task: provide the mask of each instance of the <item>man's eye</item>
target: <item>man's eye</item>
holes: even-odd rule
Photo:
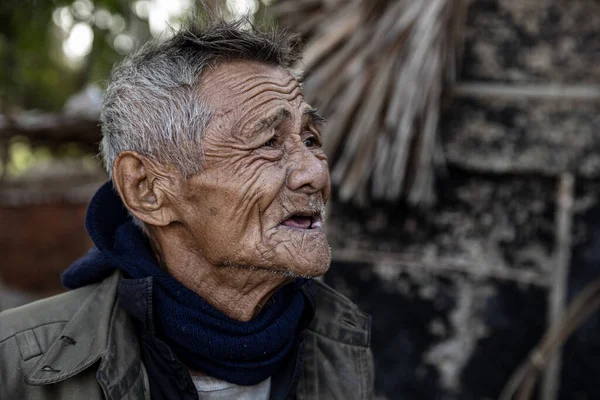
[[[270,140],[263,144],[263,147],[274,147],[276,143],[276,139],[275,138],[271,138]]]
[[[318,140],[315,136],[313,136],[306,138],[303,142],[305,146],[310,148],[311,147],[319,147],[321,146]]]

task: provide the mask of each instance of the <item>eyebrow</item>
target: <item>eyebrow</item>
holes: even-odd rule
[[[292,117],[291,113],[285,108],[280,108],[273,114],[264,118],[260,119],[255,126],[254,131],[256,132],[272,128],[280,124],[284,120]],[[314,125],[321,126],[325,123],[326,119],[317,113],[317,109],[313,108],[308,108],[304,110],[303,115],[307,115]]]
[[[311,120],[314,124],[319,126],[323,125],[326,121],[326,119],[317,112],[317,109],[313,108],[307,108],[303,113],[303,115],[308,115]]]
[[[284,108],[279,108],[277,112],[271,115],[260,120],[256,125],[255,130],[258,131],[271,128],[277,125],[287,118],[291,118],[291,114],[288,110]]]

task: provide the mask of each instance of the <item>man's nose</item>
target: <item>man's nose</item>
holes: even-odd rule
[[[330,187],[330,180],[328,166],[326,159],[319,159],[307,148],[302,144],[302,149],[296,150],[290,160],[290,164],[286,183],[289,189],[293,191],[298,191],[310,194],[323,191],[324,200],[326,201],[329,195]]]

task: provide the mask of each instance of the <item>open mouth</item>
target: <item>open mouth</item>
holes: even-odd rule
[[[315,212],[307,211],[305,212],[297,212],[290,215],[279,224],[291,228],[310,230],[308,229],[318,229],[322,228],[323,224],[321,214],[320,212]]]

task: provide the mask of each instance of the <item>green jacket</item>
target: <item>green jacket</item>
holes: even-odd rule
[[[117,302],[117,286],[120,274],[116,272],[98,284],[88,286],[0,313],[0,400],[109,399],[113,400],[138,399],[150,399],[148,378],[141,357],[134,322]],[[316,315],[309,329],[305,331],[303,372],[296,393],[298,399],[371,399],[373,395],[373,363],[370,347],[370,317],[362,312],[349,300],[324,284],[317,282]]]

